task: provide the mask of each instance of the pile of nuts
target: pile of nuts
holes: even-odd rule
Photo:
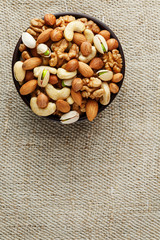
[[[59,116],[62,123],[67,124],[72,123],[78,120],[80,116],[85,114],[90,122],[97,116],[99,104],[108,105],[110,101],[111,94],[116,94],[119,90],[117,83],[123,79],[123,74],[121,73],[122,65],[122,58],[118,50],[118,42],[115,38],[110,38],[110,32],[106,30],[101,30],[97,24],[86,18],[81,18],[77,19],[73,16],[66,15],[58,18],[51,14],[45,14],[44,19],[31,19],[31,24],[27,31],[22,34],[22,43],[19,47],[21,54],[21,59],[14,64],[14,76],[21,86],[20,91],[21,96],[31,94],[30,105],[33,112],[40,116],[48,116],[52,114]]]

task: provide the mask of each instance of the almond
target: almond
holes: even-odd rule
[[[45,14],[44,19],[46,25],[53,26],[56,22],[56,17],[52,14]]]
[[[75,92],[72,87],[71,92],[71,96],[76,104],[79,106],[81,106],[82,102],[82,96],[80,92]]]
[[[33,80],[34,78],[34,76],[33,71],[28,70],[27,72],[26,70],[25,81]]]
[[[110,38],[112,39],[107,40],[108,50],[110,51],[114,49],[117,49],[118,47],[118,41],[116,39]]]
[[[74,78],[74,80],[72,82],[72,87],[75,92],[78,92],[80,89],[81,91],[81,89],[83,86],[83,82],[81,78]]]
[[[56,101],[56,106],[58,111],[60,111],[64,113],[66,113],[70,111],[70,107],[69,103],[63,100],[60,99]]]
[[[86,39],[84,35],[80,33],[74,33],[73,40],[73,42],[79,46],[84,42],[86,41]]]
[[[92,46],[91,43],[86,41],[87,42],[83,42],[80,47],[80,50],[83,56],[87,56],[86,57],[91,54],[92,50]]]
[[[58,77],[55,75],[50,75],[49,82],[49,83],[53,85],[58,83]]]
[[[45,30],[38,36],[37,41],[38,45],[39,43],[43,43],[49,40],[51,31],[54,29],[50,28]]]
[[[93,58],[91,61],[89,66],[93,69],[94,69],[98,70],[102,68],[104,64],[101,58],[95,57],[97,58]]]
[[[50,37],[52,41],[60,41],[63,37],[63,32],[61,30],[55,29],[51,31]]]
[[[78,69],[79,64],[77,59],[73,59],[71,60],[66,64],[65,69],[70,72],[74,72],[77,68]]]
[[[23,95],[27,95],[33,92],[36,88],[38,83],[37,80],[31,80],[27,82],[21,86],[20,90],[20,94]]]
[[[43,108],[42,109],[47,107],[49,100],[47,96],[43,93],[42,92],[38,95],[37,100],[37,104],[39,108]]]
[[[112,80],[112,82],[118,83],[119,82],[123,79],[123,74],[121,73],[116,73],[118,74],[114,74]]]
[[[25,61],[24,62],[22,66],[23,69],[26,70],[31,70],[36,67],[40,65],[41,65],[42,61],[41,59],[37,57],[33,57],[33,58],[28,59]]]
[[[85,77],[89,77],[93,76],[94,73],[90,66],[85,63],[81,62],[79,62],[79,68],[78,69],[81,74]]]
[[[109,84],[110,92],[111,92],[115,94],[119,92],[119,87],[116,85],[118,84],[112,83]]]
[[[90,100],[92,99],[88,100],[87,104],[86,105],[86,114],[89,121],[93,121],[93,119],[97,116],[98,112],[98,103],[94,100]]]
[[[100,35],[104,37],[106,41],[110,39],[110,32],[106,30],[103,30],[99,32]]]

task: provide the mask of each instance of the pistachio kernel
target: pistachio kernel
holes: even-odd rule
[[[104,45],[103,44],[102,42],[101,44],[102,48],[105,53],[106,51],[106,49]]]
[[[44,69],[42,73],[42,81],[46,75],[47,71],[47,70]]]
[[[46,56],[48,56],[50,53],[50,51],[48,50],[43,54]]]

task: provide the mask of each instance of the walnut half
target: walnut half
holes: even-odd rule
[[[109,50],[109,52],[104,54],[103,57],[103,61],[105,64],[105,69],[112,71],[115,73],[120,73],[123,65],[122,64],[122,59],[121,55],[117,49],[113,49],[111,53]]]

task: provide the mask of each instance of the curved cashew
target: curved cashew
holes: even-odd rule
[[[102,82],[101,88],[104,89],[104,93],[102,97],[100,99],[100,103],[103,105],[108,105],[108,104],[110,101],[110,94],[111,96],[109,87],[108,83],[104,82],[103,84]]]
[[[94,35],[92,31],[89,29],[85,29],[84,31],[84,35],[87,41],[91,43],[92,45],[93,41]]]
[[[34,74],[34,75],[37,79],[41,71],[45,69],[48,70],[50,70],[48,71],[52,74],[56,74],[57,73],[57,69],[52,67],[45,66],[41,66],[34,68],[34,72],[33,70]]]
[[[30,101],[30,106],[33,112],[39,116],[48,116],[52,114],[56,111],[56,104],[51,102],[49,102],[46,108],[42,109],[38,107],[37,102],[37,97],[32,97]]]
[[[69,97],[70,93],[70,88],[65,87],[61,89],[58,89],[54,88],[54,86],[50,84],[48,84],[45,88],[47,94],[51,99],[56,100],[61,99],[65,99]]]
[[[97,52],[96,48],[93,46],[92,45],[92,50],[91,54],[90,54],[86,57],[81,54],[83,53],[80,53],[79,60],[85,63],[87,63],[95,57]]]
[[[65,29],[64,32],[64,36],[67,41],[72,41],[74,33],[74,31],[79,32],[83,32],[85,28],[85,27],[84,23],[81,22],[77,20],[73,21],[69,23],[68,24]]]
[[[78,70],[72,71],[74,72],[69,72],[62,68],[58,68],[57,73],[58,78],[63,79],[70,79],[74,77],[75,75],[76,77],[77,71]]]

